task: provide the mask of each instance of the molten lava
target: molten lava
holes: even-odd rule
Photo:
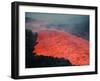
[[[89,42],[86,40],[82,38],[71,34],[67,32],[54,30],[42,30],[36,33],[38,33],[37,41],[35,42],[38,42],[36,46],[35,45],[35,50],[33,50],[34,53],[35,51],[37,55],[50,56],[58,58],[62,58],[67,59],[74,65],[88,65],[89,63]]]

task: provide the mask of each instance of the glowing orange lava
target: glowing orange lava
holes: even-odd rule
[[[58,58],[62,58],[67,59],[74,65],[88,65],[89,63],[89,42],[86,40],[82,38],[71,34],[67,32],[62,31],[50,30],[42,30],[38,32],[38,35],[37,40],[38,44],[35,46],[35,50],[32,52],[36,52],[38,56],[39,55],[50,56]]]

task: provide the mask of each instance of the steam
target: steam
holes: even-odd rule
[[[89,40],[89,21],[85,21],[81,23],[70,23],[72,22],[68,23],[53,23],[40,19],[35,19],[27,18],[26,16],[26,22],[25,23],[26,29],[28,29],[32,31],[33,32],[38,32],[42,30],[51,30],[62,31],[67,32],[73,34],[77,36],[79,36],[87,40]]]

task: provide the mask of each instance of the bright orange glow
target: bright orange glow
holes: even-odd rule
[[[67,59],[73,64],[76,65],[88,65],[89,63],[89,42],[86,40],[82,38],[71,34],[67,32],[54,30],[42,30],[38,32],[38,35],[37,40],[38,44],[35,47],[34,53],[35,51],[37,54],[38,55],[50,56],[58,58],[62,58]]]

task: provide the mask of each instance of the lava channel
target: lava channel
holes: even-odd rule
[[[55,58],[62,58],[67,59],[74,65],[88,65],[89,63],[89,41],[86,40],[78,36],[70,34],[70,33],[62,31],[50,30],[42,30],[36,33],[38,33],[37,42],[36,40],[37,44],[35,47],[35,50],[33,50],[34,53],[35,51],[37,55],[50,56],[54,57]]]

